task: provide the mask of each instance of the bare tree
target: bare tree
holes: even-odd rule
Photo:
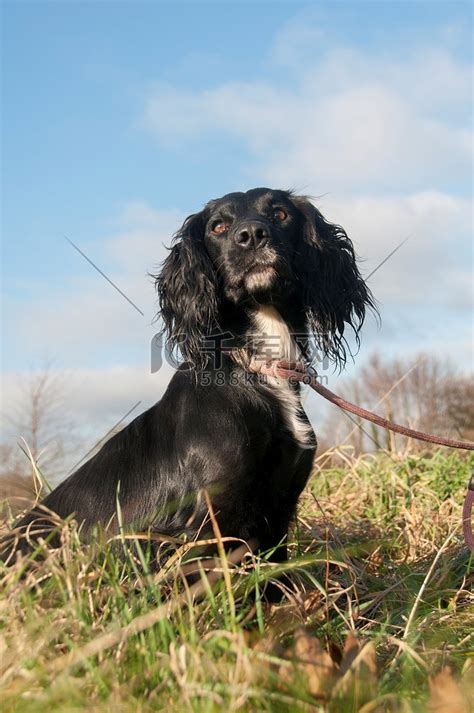
[[[14,412],[10,419],[17,435],[25,440],[34,460],[43,468],[55,468],[64,455],[64,443],[71,430],[72,425],[65,413],[65,395],[66,387],[64,377],[60,371],[54,371],[48,363],[40,370],[28,375],[20,386],[19,398]]]
[[[0,445],[0,498],[15,496],[22,497],[35,492],[35,475],[38,470],[46,475],[48,480],[53,479],[63,470],[65,456],[69,454],[72,445],[75,441],[73,424],[67,412],[66,385],[64,375],[47,364],[42,369],[32,372],[18,383],[18,396],[14,406],[4,417],[6,424],[3,441]]]

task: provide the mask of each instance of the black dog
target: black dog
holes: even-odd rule
[[[359,274],[351,241],[341,227],[330,224],[308,200],[285,191],[260,188],[243,193],[233,193],[208,203],[202,211],[186,219],[156,280],[161,315],[170,347],[178,347],[185,360],[172,379],[162,399],[107,442],[100,451],[45,498],[42,504],[62,517],[74,514],[86,534],[97,522],[117,530],[116,502],[119,498],[123,525],[130,529],[149,528],[164,535],[209,535],[210,527],[205,525],[208,508],[202,491],[208,492],[222,535],[257,541],[261,551],[275,548],[274,560],[286,559],[285,539],[300,494],[308,480],[317,442],[300,402],[299,386],[279,378],[262,379],[251,366],[259,359],[297,358],[312,361],[307,339],[311,336],[320,350],[342,365],[346,358],[345,325],[351,326],[357,337],[367,307],[374,307],[372,295]],[[39,517],[39,511],[31,511],[22,522],[24,526]]]

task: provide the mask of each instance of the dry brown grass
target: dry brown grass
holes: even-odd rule
[[[342,452],[336,457],[340,465],[322,468],[320,457],[302,503],[293,535],[290,561],[279,569],[253,554],[244,544],[234,556],[202,564],[202,578],[190,589],[182,575],[182,549],[165,571],[155,573],[149,568],[145,541],[119,539],[119,549],[106,544],[81,545],[73,522],[62,529],[62,546],[34,564],[19,563],[3,571],[0,639],[2,700],[6,711],[80,710],[115,711],[181,710],[200,711],[240,710],[297,711],[431,711],[455,713],[469,710],[469,696],[474,687],[473,644],[474,607],[472,562],[460,539],[460,507],[472,461],[462,455],[437,452],[428,456],[377,454],[355,459]],[[261,589],[282,570],[292,579],[282,587],[284,596],[280,605],[267,605]]]

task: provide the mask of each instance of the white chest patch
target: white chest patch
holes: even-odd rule
[[[276,360],[282,359],[297,360],[301,358],[301,354],[294,338],[290,333],[288,326],[280,314],[272,305],[261,305],[253,316],[255,328],[255,359]],[[267,376],[267,386],[280,403],[284,420],[288,428],[292,433],[302,448],[314,448],[314,435],[311,426],[301,418],[301,408],[300,396],[291,386],[287,379],[278,377]]]

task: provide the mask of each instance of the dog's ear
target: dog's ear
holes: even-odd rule
[[[370,308],[378,315],[373,295],[361,276],[357,264],[353,244],[342,227],[328,222],[314,205],[305,197],[292,196],[292,200],[301,213],[303,221],[302,235],[296,250],[296,272],[302,283],[303,299],[309,326],[323,352],[333,359],[339,367],[344,365],[351,351],[344,334],[346,324],[353,329],[357,346],[359,345],[359,333],[365,317],[366,308]]]
[[[205,337],[217,330],[218,306],[215,271],[204,245],[205,215],[201,212],[188,217],[173,239],[169,254],[163,262],[161,272],[154,278],[159,298],[160,311],[168,344],[171,349],[178,348],[190,367],[197,369],[204,368],[207,362],[203,349]]]

